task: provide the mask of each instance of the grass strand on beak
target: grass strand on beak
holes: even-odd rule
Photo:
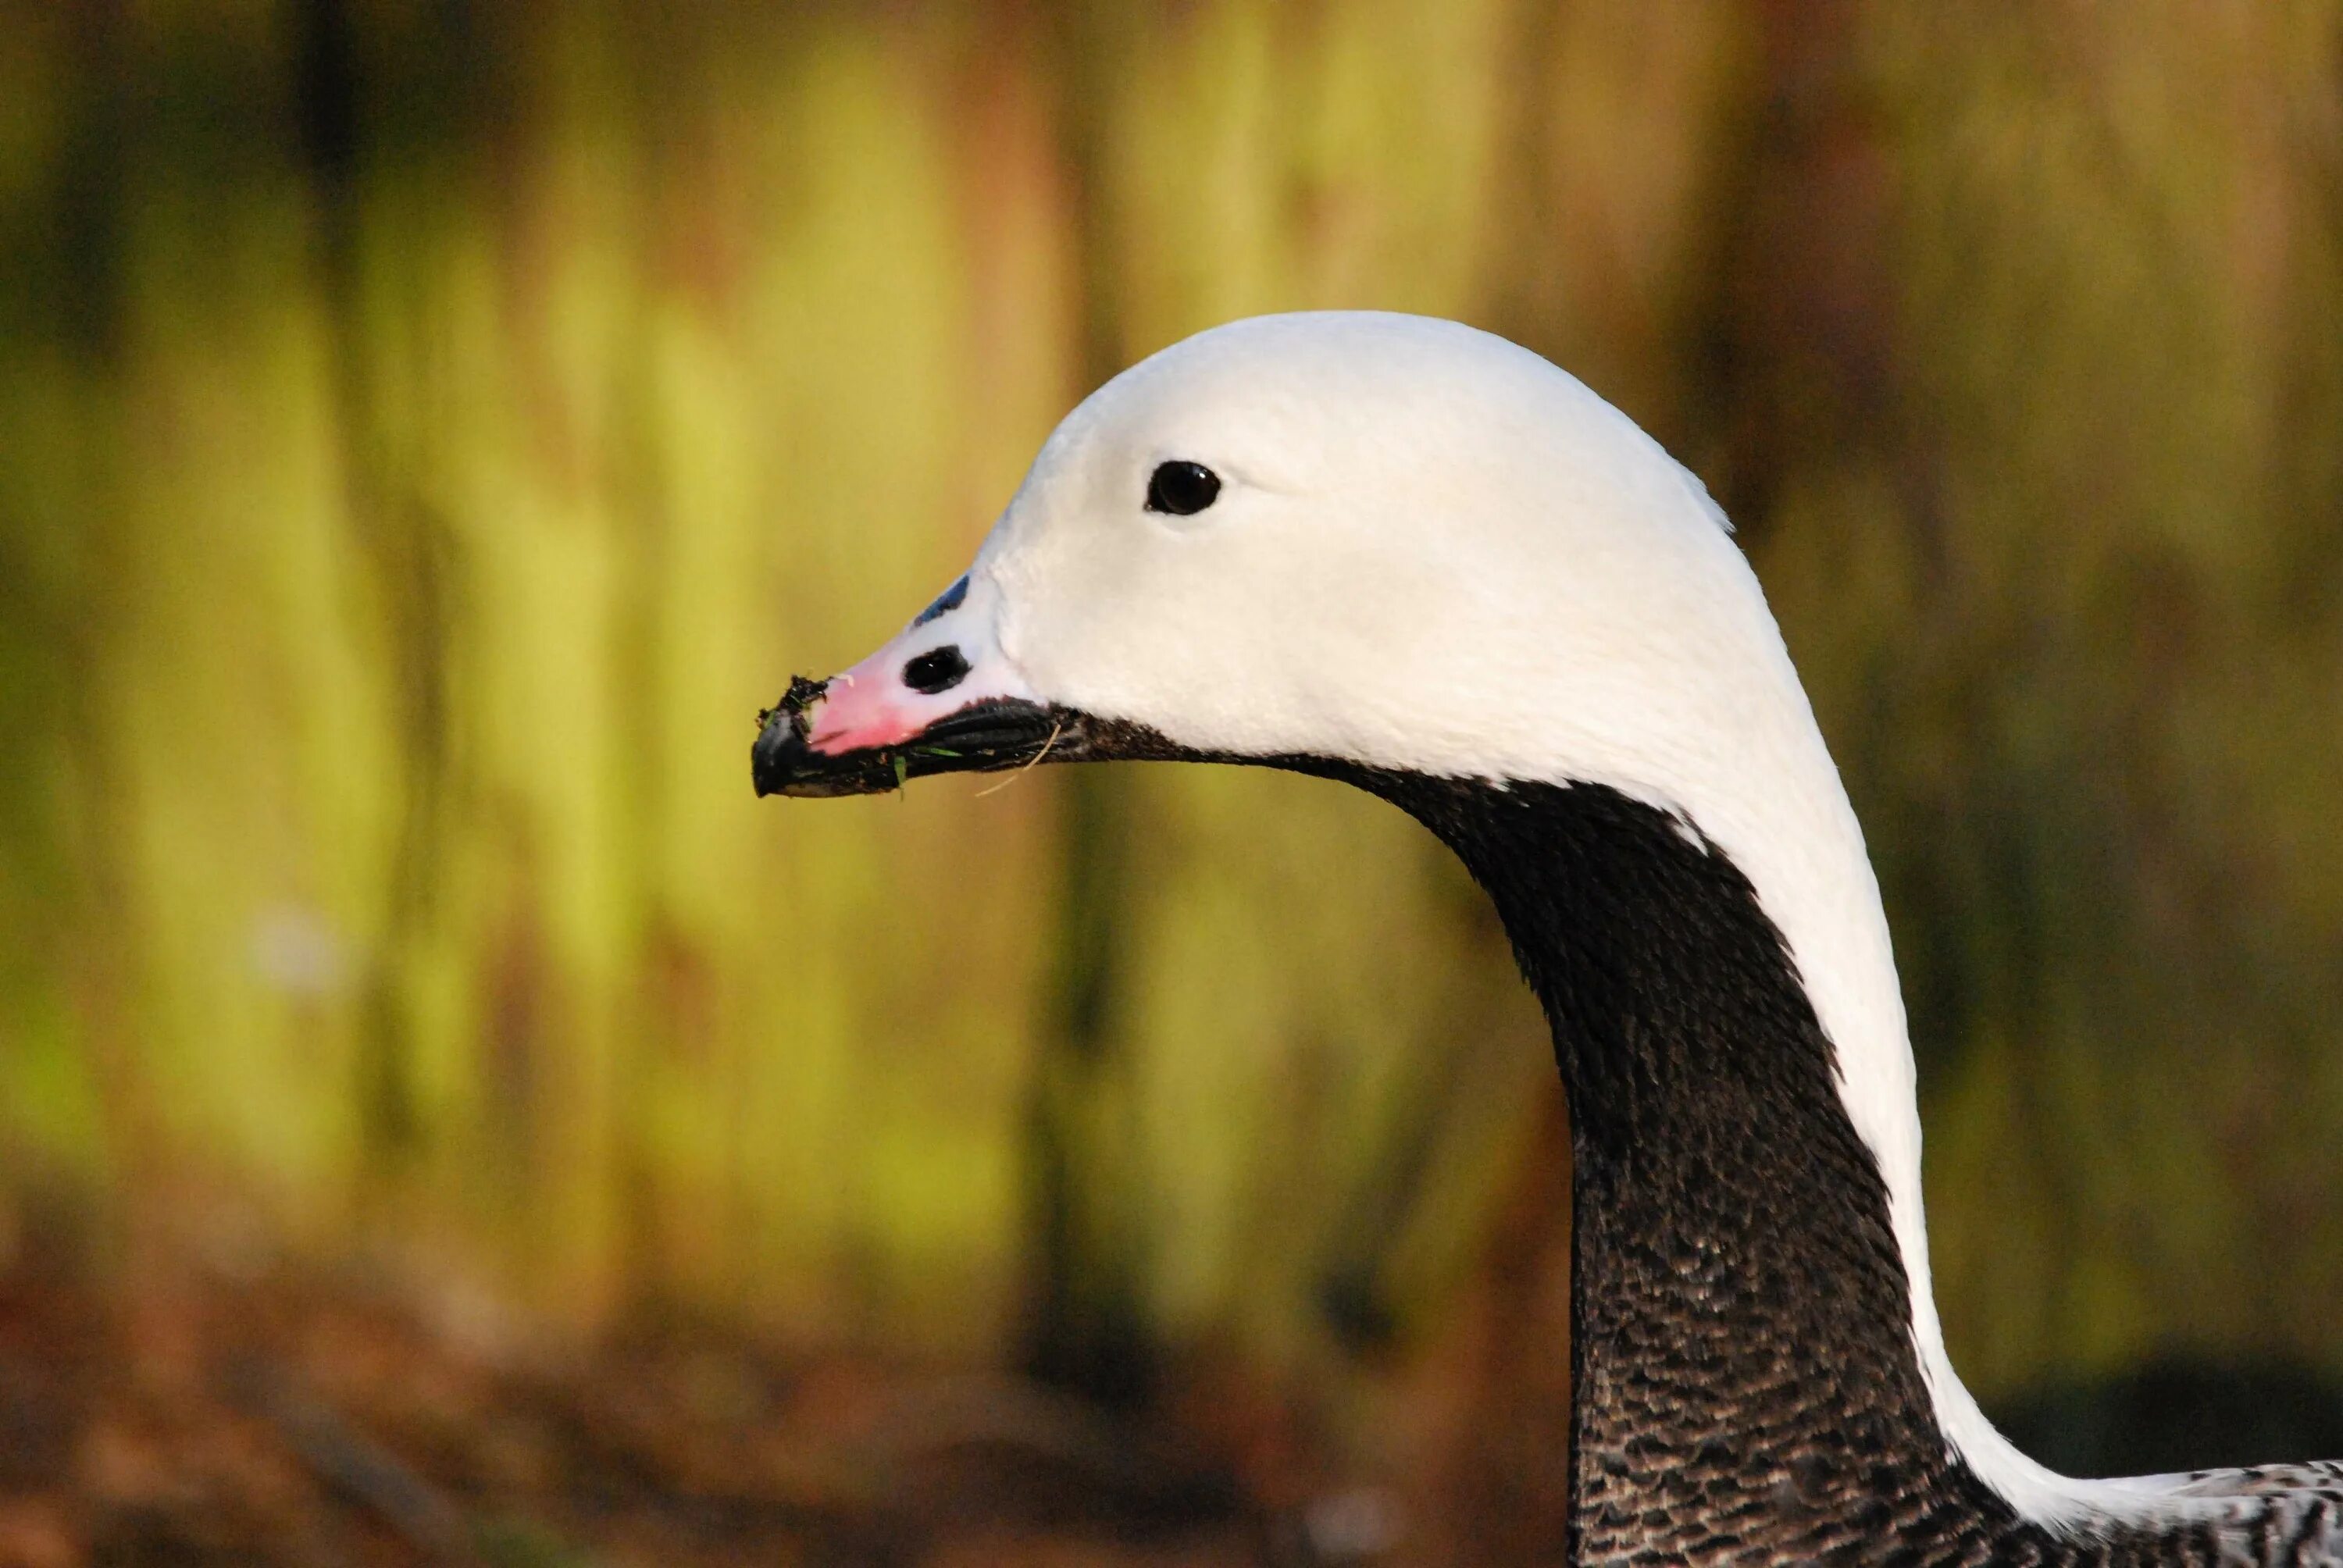
[[[1060,737],[1062,728],[1062,719],[1053,721],[1052,730],[1043,745],[1033,756],[999,782],[977,792],[974,799],[982,799],[1006,789],[1037,766],[1047,757]]]

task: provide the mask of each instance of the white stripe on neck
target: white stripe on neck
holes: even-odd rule
[[[1933,1295],[1922,1194],[1920,1124],[1906,1019],[1876,881],[1856,819],[1794,676],[1787,678],[1799,714],[1780,713],[1762,775],[1765,788],[1691,791],[1706,799],[1673,800],[1748,877],[1770,919],[1783,932],[1800,979],[1834,1047],[1842,1101],[1855,1131],[1877,1159],[1910,1291],[1910,1332],[1940,1429],[1956,1455],[2022,1516],[2063,1533],[2088,1528],[2093,1523],[2148,1522],[2197,1511],[2189,1500],[2172,1497],[2166,1478],[2097,1481],[2063,1477],[2021,1452],[1994,1428],[1951,1366]]]

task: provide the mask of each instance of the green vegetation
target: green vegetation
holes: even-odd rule
[[[2180,1342],[2338,1359],[2331,1312],[2343,1281],[2343,5],[1970,9],[1214,4],[1163,9],[739,5],[34,7],[0,45],[0,1177],[22,1206],[78,1193],[126,1237],[245,1216],[298,1251],[374,1256],[589,1324],[649,1307],[952,1358],[995,1355],[1031,1286],[1033,1163],[1061,1159],[1061,1245],[1154,1332],[1296,1364],[1324,1354],[1330,1281],[1403,1331],[1433,1319],[1470,1262],[1549,1092],[1542,1034],[1471,890],[1406,822],[1327,785],[1242,771],[1044,769],[1006,792],[964,779],[813,807],[750,799],[746,722],[789,678],[856,658],[953,578],[1054,420],[1106,369],[1233,314],[1356,304],[1459,315],[1530,342],[1624,405],[1704,475],[1742,527],[1875,840],[1906,965],[1926,1085],[1936,1266],[1956,1357],[1987,1392]]]

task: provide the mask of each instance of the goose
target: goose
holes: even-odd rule
[[[2115,1480],[2070,1480],[2031,1461],[1996,1432],[1951,1367],[1929,1285],[1914,1068],[1887,926],[1859,826],[1755,577],[1700,480],[1583,383],[1520,346],[1453,322],[1376,312],[1259,317],[1212,328],[1143,360],[1091,394],[1051,434],[967,572],[871,656],[826,681],[799,678],[762,719],[751,762],[759,795],[822,796],[889,790],[925,775],[1123,758],[1265,765],[1348,782],[1402,808],[1449,846],[1492,900],[1550,1027],[1568,1099],[1574,1176],[1567,1561],[1576,1563],[2343,1563],[2343,1463],[2312,1463]]]

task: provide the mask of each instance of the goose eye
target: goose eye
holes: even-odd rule
[[[1200,464],[1184,460],[1162,462],[1152,473],[1148,487],[1147,509],[1176,516],[1190,516],[1211,507],[1221,488],[1221,480],[1212,471]]]

